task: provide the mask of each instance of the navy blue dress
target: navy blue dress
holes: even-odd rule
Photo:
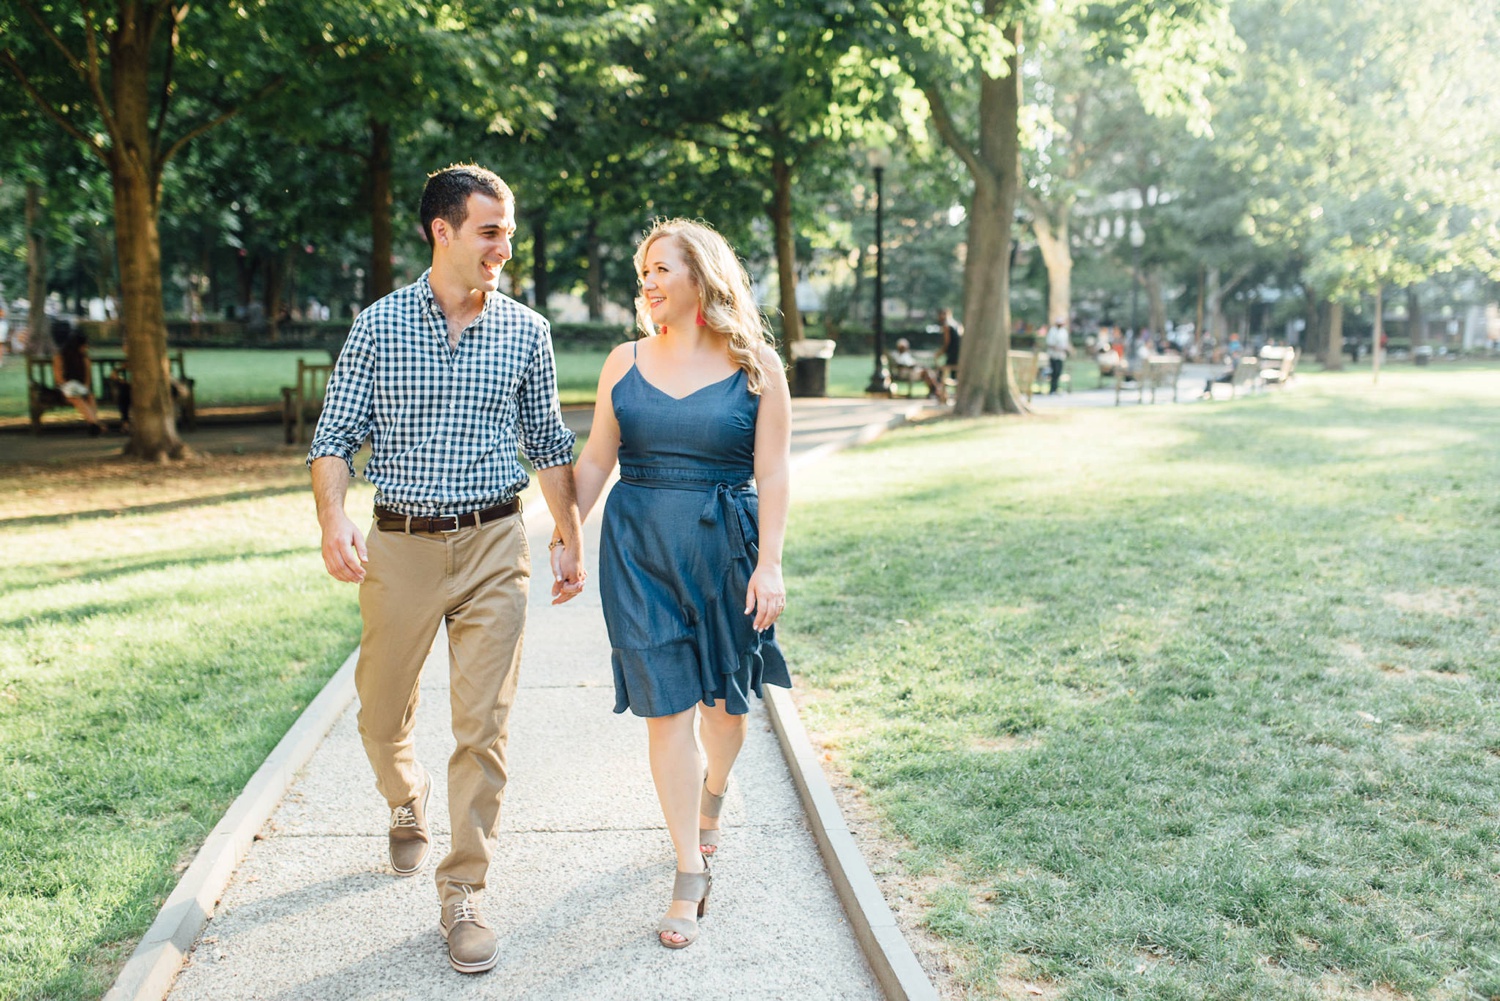
[[[645,717],[672,715],[702,702],[716,706],[721,699],[730,714],[748,713],[750,692],[760,696],[765,682],[790,688],[791,680],[772,628],[756,633],[752,615],[744,614],[747,586],[758,560],[758,498],[753,484],[755,428],[760,397],[750,394],[743,370],[678,400],[651,385],[634,365],[612,388],[612,403],[620,431],[620,480],[607,499],[602,528],[599,588],[612,651],[617,714],[628,710]]]

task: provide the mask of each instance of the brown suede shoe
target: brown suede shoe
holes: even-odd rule
[[[498,940],[496,934],[481,917],[469,887],[461,885],[465,897],[444,907],[440,921],[440,929],[448,944],[450,963],[455,970],[461,973],[478,973],[488,971],[496,964],[498,957]]]
[[[395,808],[392,812],[388,836],[391,867],[397,875],[404,876],[412,875],[419,871],[430,853],[431,839],[427,819],[427,808],[430,800],[432,783],[430,776],[425,776],[425,784],[421,792],[409,802]]]

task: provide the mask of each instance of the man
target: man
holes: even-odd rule
[[[893,378],[902,381],[923,381],[929,389],[929,398],[936,398],[939,403],[946,405],[947,401],[946,391],[940,373],[936,373],[931,369],[920,365],[911,350],[910,343],[906,338],[901,338],[896,341],[894,352],[890,356]]]
[[[1073,353],[1068,327],[1064,319],[1056,318],[1048,329],[1045,338],[1045,346],[1050,368],[1050,394],[1055,396],[1058,392],[1063,372],[1064,360]]]
[[[355,680],[360,703],[359,729],[379,790],[392,810],[388,841],[391,868],[400,876],[415,874],[426,861],[431,842],[428,820],[432,781],[415,757],[412,733],[421,667],[439,623],[447,624],[455,752],[447,765],[452,848],[436,870],[443,933],[454,969],[473,974],[495,966],[498,938],[479,913],[476,896],[485,887],[507,776],[505,746],[523,635],[530,566],[518,496],[529,482],[516,453],[525,450],[562,536],[561,548],[553,554],[555,604],[569,599],[583,589],[581,535],[572,470],[574,436],[560,419],[549,327],[544,318],[497,292],[502,267],[510,259],[516,212],[512,193],[498,175],[477,166],[462,164],[430,175],[421,199],[421,223],[432,247],[432,266],[417,282],[388,295],[358,314],[330,382],[309,455],[326,568],[337,580],[359,583],[363,633]],[[354,454],[368,434],[372,452],[364,474],[376,486],[375,525],[367,540],[343,511]]]

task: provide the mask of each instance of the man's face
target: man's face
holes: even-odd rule
[[[512,255],[511,240],[515,232],[514,205],[508,200],[499,200],[481,193],[471,193],[466,201],[467,217],[456,230],[443,219],[438,232],[438,259],[453,278],[467,283],[473,288],[485,291],[498,290],[501,271]]]

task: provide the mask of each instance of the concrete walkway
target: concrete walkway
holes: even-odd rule
[[[388,812],[375,791],[350,706],[339,717],[240,865],[168,996],[178,1001],[503,998],[528,999],[878,999],[882,996],[829,879],[765,709],[757,703],[726,807],[724,841],[701,939],[685,952],[668,952],[655,942],[654,928],[669,899],[674,864],[648,771],[644,721],[614,713],[608,645],[596,590],[554,609],[541,577],[534,584],[509,756],[512,778],[483,912],[501,937],[501,961],[491,973],[467,977],[451,970],[440,934],[433,871],[448,842],[445,762],[454,745],[448,726],[446,648],[440,631],[424,672],[417,724],[417,754],[434,778],[434,854],[418,877],[397,879],[386,868],[385,837]],[[865,437],[913,409],[909,401],[798,400],[794,452],[807,458],[837,443]],[[543,554],[552,526],[539,502],[527,514],[533,554]],[[598,553],[598,514],[589,523],[589,555]]]

